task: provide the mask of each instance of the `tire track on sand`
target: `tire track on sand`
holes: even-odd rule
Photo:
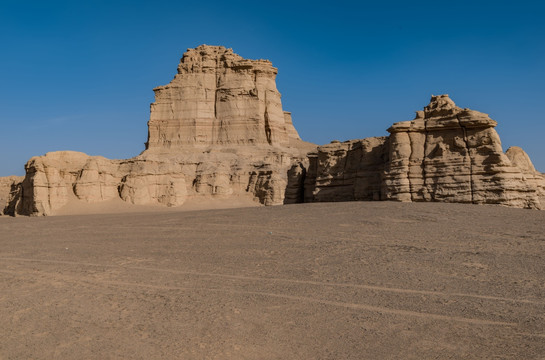
[[[501,301],[539,305],[545,305],[545,301],[522,299],[518,299],[485,295],[461,293],[453,293],[437,291],[408,289],[373,285],[342,283],[333,283],[316,281],[266,277],[262,277],[238,275],[202,272],[158,268],[138,266],[131,266],[107,264],[101,264],[81,262],[57,260],[17,258],[7,258],[1,257],[0,260],[45,263],[82,266],[109,268],[144,271],[150,271],[195,276],[212,277],[239,280],[248,281],[263,281],[322,286],[337,287],[346,287],[360,289],[407,294],[425,295],[447,297],[464,297],[496,301]]]
[[[89,285],[105,285],[134,288],[144,288],[158,290],[197,291],[204,291],[235,294],[269,297],[289,300],[297,302],[305,302],[345,308],[360,310],[382,314],[387,314],[416,317],[436,320],[461,322],[476,325],[481,325],[504,326],[512,327],[517,325],[516,323],[504,322],[444,315],[390,308],[358,303],[352,303],[326,300],[300,296],[265,292],[201,287],[184,287],[168,286],[148,284],[109,280],[91,279],[82,279],[78,277],[55,273],[42,272],[36,273],[27,271],[27,274],[33,274],[38,275],[43,278],[47,277],[59,280],[59,278],[67,282],[77,283]],[[20,271],[0,270],[1,273],[19,276],[26,276]]]

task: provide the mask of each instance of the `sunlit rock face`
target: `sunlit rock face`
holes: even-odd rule
[[[496,204],[514,207],[541,209],[545,200],[545,177],[536,171],[526,153],[519,148],[512,148],[503,153],[495,122],[487,114],[460,108],[446,95],[432,96],[430,103],[413,120],[395,123],[388,129],[390,136],[335,142],[319,147],[301,140],[289,112],[283,111],[275,80],[277,71],[268,60],[247,60],[223,47],[203,45],[185,52],[172,82],[155,89],[155,101],[151,106],[146,150],[132,159],[113,160],[72,151],[54,152],[28,160],[24,179],[0,179],[0,202],[7,203],[2,212],[11,215],[51,215],[68,206],[77,209],[91,203],[117,202],[123,205],[183,206],[189,199],[206,200],[210,199],[247,200],[256,204],[270,205],[325,201],[375,200],[456,202],[478,204]]]
[[[318,147],[316,151],[308,155],[308,168],[304,182],[303,198],[305,202],[324,201],[381,200],[382,175],[388,150],[388,137],[376,137],[357,140],[353,140],[342,142],[335,141],[329,144]]]
[[[370,138],[320,146],[315,154],[309,154],[309,163],[304,184],[304,201],[368,200],[425,201],[454,202],[481,204],[496,204],[524,208],[542,208],[541,198],[544,192],[543,176],[535,170],[527,158],[513,150],[507,154],[503,153],[499,136],[495,130],[496,122],[487,115],[473,110],[459,108],[446,94],[431,97],[430,104],[418,112],[414,120],[395,123],[388,130],[391,135],[387,138]]]
[[[168,206],[183,206],[187,199],[237,199],[244,198],[257,204],[272,205],[284,203],[288,170],[293,164],[303,161],[307,151],[314,149],[316,145],[301,141],[293,125],[290,113],[283,111],[280,96],[275,84],[276,70],[268,60],[246,60],[225,47],[203,45],[189,50],[183,55],[174,80],[169,84],[155,89],[156,99],[151,108],[146,150],[134,158],[123,160],[113,160],[71,151],[54,152],[30,159],[26,166],[26,175],[23,181],[17,184],[18,191],[12,192],[5,211],[12,215],[52,215],[67,205],[76,203],[83,208],[86,204],[120,200],[126,204]]]
[[[151,114],[149,124],[148,148],[176,148],[181,146],[234,145],[246,145],[265,144],[287,146],[289,136],[299,138],[291,123],[291,116],[286,120],[281,103],[281,97],[276,87],[277,70],[268,60],[248,60],[221,46],[209,46],[203,45],[193,49],[188,49],[181,60],[175,78],[167,85],[154,88],[156,99],[151,106]]]
[[[8,176],[6,177],[0,177],[0,216],[1,216],[10,212],[8,208],[9,204],[9,199],[15,196],[15,194],[19,192],[19,188],[22,181],[25,177],[17,176]]]
[[[545,175],[537,171],[529,157],[524,150],[516,146],[514,146],[507,149],[506,154],[514,166],[518,167],[532,187],[536,189],[541,205],[545,207]]]

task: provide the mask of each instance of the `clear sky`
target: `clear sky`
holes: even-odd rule
[[[147,124],[154,87],[168,83],[173,77],[184,50],[203,44],[227,46],[243,57],[270,59],[279,70],[277,82],[285,110],[292,112],[295,125],[304,140],[322,144],[334,139],[341,140],[387,135],[386,129],[394,122],[413,119],[415,111],[427,105],[431,94],[448,93],[458,105],[490,114],[499,124],[497,128],[505,148],[515,145],[525,148],[539,171],[545,171],[545,1],[459,1],[250,1],[93,1],[0,1],[0,176],[24,174],[23,164],[31,157],[58,150],[72,150],[113,158],[129,158],[142,152],[147,135]]]

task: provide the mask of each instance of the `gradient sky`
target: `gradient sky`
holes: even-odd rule
[[[448,93],[458,105],[487,113],[500,124],[497,128],[505,150],[512,145],[523,146],[540,172],[545,169],[545,2],[541,1],[313,1],[142,1],[0,1],[0,176],[24,175],[24,164],[30,157],[58,150],[72,150],[113,158],[129,158],[142,152],[147,136],[147,124],[154,87],[168,83],[173,77],[184,50],[203,44],[224,45],[243,57],[270,59],[278,69],[277,86],[282,95],[284,110],[292,112],[295,125],[304,140],[317,143],[385,135],[391,123],[414,118],[414,112],[427,105],[431,94]]]

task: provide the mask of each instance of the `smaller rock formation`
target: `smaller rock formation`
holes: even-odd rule
[[[9,199],[14,198],[19,191],[21,183],[25,177],[13,176],[9,176],[7,177],[0,177],[0,216],[6,214],[12,214],[13,210],[9,208]]]
[[[342,142],[335,141],[327,145],[318,147],[317,151],[308,155],[309,162],[307,174],[304,183],[304,202],[323,201],[379,200],[381,200],[382,179],[381,174],[383,172],[388,148],[388,141],[387,136]]]
[[[537,171],[534,166],[526,152],[522,148],[515,146],[509,148],[506,152],[507,156],[513,165],[517,167],[522,173],[532,188],[536,188],[537,194],[540,199],[542,206],[545,206],[545,175]]]
[[[298,133],[293,124],[291,112],[284,111],[285,127],[288,138],[297,140],[301,140],[301,139]]]
[[[388,130],[391,135],[387,138],[371,138],[341,142],[318,147],[317,152],[309,155],[303,189],[305,202],[359,200],[435,201],[481,204],[495,204],[523,208],[542,208],[543,176],[536,171],[527,157],[515,149],[504,155],[498,134],[494,129],[496,122],[483,113],[457,107],[447,94],[431,97],[430,104],[418,112],[414,120],[395,123]],[[302,181],[294,176],[289,176],[292,181]],[[296,184],[288,184],[294,189]]]

